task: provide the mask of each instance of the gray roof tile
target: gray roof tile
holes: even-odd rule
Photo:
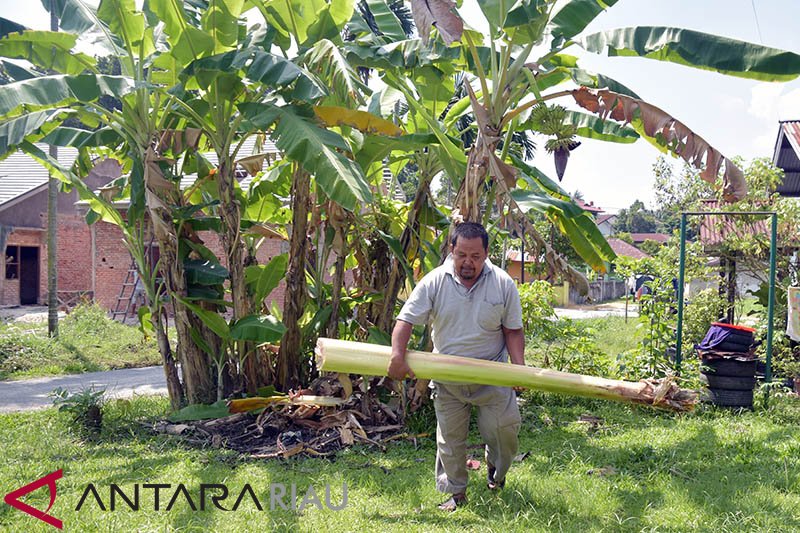
[[[26,153],[19,151],[10,155],[0,163],[0,210],[11,205],[14,201],[32,193],[47,184],[48,178],[48,170]],[[77,156],[77,150],[70,148],[58,148],[58,161],[67,168],[73,164]],[[37,143],[38,147],[46,151],[47,145]]]

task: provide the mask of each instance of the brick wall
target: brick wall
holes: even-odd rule
[[[0,305],[19,305],[20,301],[19,288],[19,279],[12,279],[8,280],[4,279],[2,285],[2,300],[0,300]]]
[[[86,291],[91,290],[92,277],[91,236],[91,229],[82,217],[75,215],[59,215],[58,220],[57,248],[58,286],[58,291]]]
[[[95,225],[95,300],[105,308],[111,310],[115,307],[119,293],[130,266],[131,258],[122,241],[122,232],[114,225],[98,221]],[[282,241],[277,239],[266,239],[258,251],[257,257],[260,264],[265,264],[275,256],[286,251]],[[226,265],[223,249],[218,235],[212,232],[201,232],[200,236],[208,248],[220,257],[222,264]],[[282,308],[285,291],[285,282],[281,281],[279,285],[271,294],[267,301],[269,307],[273,300]],[[91,287],[91,236],[89,232],[87,239],[90,246],[84,257],[88,258],[85,272],[89,273],[88,286]],[[81,240],[84,236],[78,236]]]
[[[131,257],[123,242],[123,235],[121,230],[115,225],[99,221],[95,226],[95,300],[108,310],[113,310],[131,263]]]

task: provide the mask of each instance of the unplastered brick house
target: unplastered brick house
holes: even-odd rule
[[[17,151],[0,163],[0,250],[4,249],[0,262],[0,306],[45,304],[47,300],[47,170],[26,154]],[[82,299],[93,300],[110,311],[126,307],[131,291],[122,289],[132,265],[131,257],[123,243],[121,230],[112,224],[100,221],[90,226],[85,222],[86,206],[73,191],[59,193],[57,215],[58,296],[61,307],[69,307]],[[289,250],[286,241],[266,238],[257,253],[258,262],[264,264],[274,256]],[[201,231],[200,236],[218,257],[223,258],[222,247],[217,234]],[[68,168],[78,155],[75,150],[60,148],[58,156],[59,162]],[[87,185],[95,190],[104,186],[111,178],[86,178]],[[270,296],[270,300],[282,304],[285,287],[283,281]],[[252,153],[252,143],[246,144],[239,153]],[[275,147],[270,143],[264,149],[278,155]],[[157,244],[153,243],[152,257],[158,258]],[[241,184],[246,188],[248,179],[242,174]],[[213,154],[205,154],[214,162]],[[190,177],[182,186],[192,181]]]

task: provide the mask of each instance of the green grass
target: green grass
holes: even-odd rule
[[[774,399],[770,409],[739,413],[702,407],[694,414],[674,415],[610,403],[525,393],[520,449],[531,454],[511,470],[505,490],[495,495],[484,487],[485,470],[470,472],[469,505],[448,516],[435,508],[443,498],[433,487],[435,444],[432,438],[419,439],[417,448],[410,442],[392,443],[385,453],[359,445],[342,452],[334,459],[244,460],[224,450],[188,448],[173,437],[147,434],[137,422],[163,415],[168,405],[164,399],[141,399],[108,403],[104,431],[96,440],[83,440],[68,426],[68,414],[50,411],[0,416],[5,458],[0,465],[0,488],[7,492],[57,469],[64,468],[52,514],[65,522],[65,531],[358,531],[365,530],[456,531],[787,531],[800,529],[800,443],[796,429],[800,419],[800,401],[787,397]],[[153,511],[151,498],[148,510],[103,512],[93,503],[76,512],[77,501],[90,481],[102,491],[107,504],[110,482],[130,492],[134,483],[183,483],[196,495],[200,483],[225,483],[236,493],[248,482],[263,500],[270,483],[296,484],[301,493],[310,485],[321,491],[327,482],[333,487],[333,503],[340,503],[342,482],[348,485],[348,506],[341,512],[311,508],[299,513],[278,509],[259,512],[248,499],[235,513],[210,510],[193,512],[182,498],[171,511]],[[52,531],[48,526],[4,504],[0,508],[0,528],[9,531]],[[603,418],[603,423],[595,432],[577,419],[584,412]],[[40,508],[48,507],[45,490],[32,494],[27,501]],[[479,442],[474,431],[470,442]]]
[[[48,337],[45,323],[0,323],[0,379],[17,378],[108,370],[118,368],[138,367],[159,364],[161,360],[154,338],[146,341],[136,327],[121,324],[108,318],[105,311],[97,306],[84,306],[76,308],[59,323],[59,338],[53,339]]]
[[[627,324],[624,317],[611,316],[604,317],[581,319],[577,321],[591,328],[595,340],[599,347],[611,357],[615,357],[619,354],[626,352],[636,347],[639,343],[638,330],[637,328],[639,321],[637,317],[628,317]]]

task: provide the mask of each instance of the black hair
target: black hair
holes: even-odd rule
[[[451,241],[452,247],[456,246],[458,237],[465,239],[481,238],[484,249],[488,251],[488,234],[484,227],[480,224],[475,222],[463,222],[459,224],[452,230]]]

